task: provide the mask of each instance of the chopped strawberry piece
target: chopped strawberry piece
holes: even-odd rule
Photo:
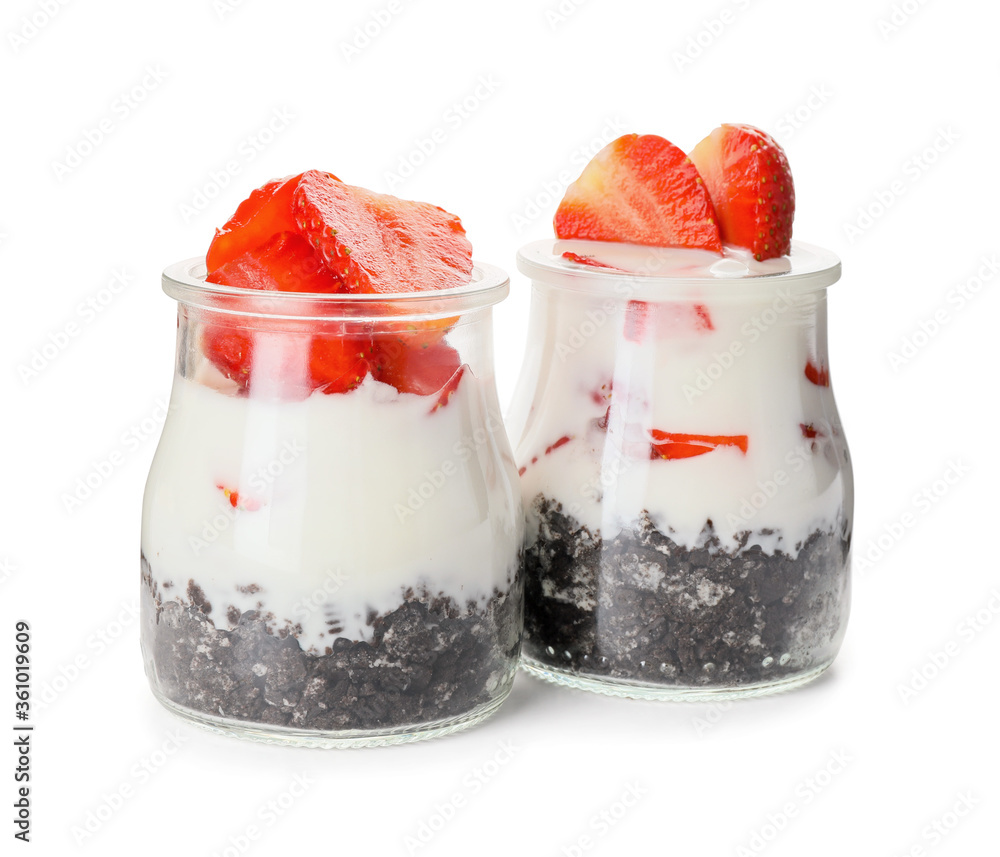
[[[787,157],[779,144],[763,131],[748,125],[721,125],[697,145],[690,156],[702,178],[714,205],[723,241],[749,249],[758,261],[782,256],[790,252],[795,202],[794,187]]]
[[[467,365],[463,363],[442,388],[434,405],[431,410],[431,413],[447,405],[455,391],[457,390],[466,369]]]
[[[441,289],[462,286],[469,282],[472,270],[471,246],[458,217],[430,204],[401,200],[395,197],[344,184],[324,172],[310,171],[303,174],[294,192],[293,210],[300,231],[308,238],[331,272],[342,279],[347,291],[389,293]]]
[[[571,438],[568,436],[563,436],[547,447],[544,454],[548,455],[553,452],[553,451],[570,442]]]
[[[255,251],[246,253],[224,264],[207,276],[206,281],[241,288],[290,292],[335,293],[341,289],[341,283],[327,270],[309,242],[296,232],[283,231],[274,235]]]
[[[236,490],[232,490],[221,484],[215,485],[224,495],[226,499],[233,508],[248,511],[255,511],[261,507],[261,503],[258,500],[241,498],[240,494]]]
[[[371,360],[371,370],[376,379],[393,386],[402,393],[414,393],[425,396],[443,392],[462,365],[457,351],[444,343],[439,343],[423,348],[412,348],[394,340],[381,340],[376,342]]]
[[[711,200],[694,166],[685,153],[663,138],[653,135],[630,134],[617,139],[600,151],[585,168],[579,179],[568,187],[555,215],[554,224],[557,237],[622,242],[648,245],[698,248],[721,253],[722,245]]]
[[[715,329],[708,309],[704,304],[695,304],[693,308],[697,318],[696,325],[697,329],[708,331],[712,331]]]
[[[825,437],[824,433],[818,429],[811,423],[807,424],[799,423],[800,429],[804,438],[811,439]]]
[[[826,387],[830,387],[830,377],[828,368],[824,366],[817,367],[810,359],[806,365],[804,374],[807,379],[816,386]]]
[[[365,340],[354,337],[332,334],[314,336],[310,344],[309,367],[311,380],[315,389],[319,389],[328,394],[348,392],[361,384],[369,371],[370,344]]]
[[[646,331],[649,308],[647,302],[637,301],[629,301],[626,308],[624,327],[624,335],[626,340],[637,343],[642,341]]]
[[[597,261],[595,257],[591,256],[585,256],[571,251],[567,251],[562,254],[563,258],[578,264],[593,267],[617,271],[619,272],[628,273],[626,270],[620,267]]]
[[[255,251],[279,232],[299,231],[292,213],[292,195],[302,175],[269,182],[252,192],[248,198],[242,202],[228,222],[217,231],[206,256],[206,262],[209,273],[247,253]]]
[[[673,460],[693,457],[707,453],[723,446],[735,446],[745,455],[748,448],[748,439],[747,435],[731,436],[713,436],[666,432],[655,429],[650,432],[654,441],[651,445],[650,457],[654,460],[659,459]]]
[[[523,476],[528,468],[525,466],[521,466],[518,470],[518,474],[519,476]]]
[[[246,331],[218,325],[207,325],[203,331],[202,348],[205,355],[218,370],[227,378],[236,382],[243,391],[248,388],[252,348],[252,339],[250,334]]]

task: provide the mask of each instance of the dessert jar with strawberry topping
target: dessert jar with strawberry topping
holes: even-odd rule
[[[491,307],[508,294],[508,277],[494,266],[473,264],[435,278],[431,261],[415,257],[417,240],[383,242],[381,232],[351,227],[350,212],[359,211],[370,221],[384,211],[387,228],[425,234],[429,216],[443,222],[449,235],[460,235],[444,212],[342,185],[329,174],[306,174],[257,190],[213,243],[207,261],[193,258],[165,270],[163,289],[178,302],[177,354],[170,409],[149,475],[143,505],[141,572],[142,648],[145,668],[156,698],[177,714],[217,731],[264,741],[326,747],[391,744],[444,734],[475,724],[496,710],[511,689],[521,641],[523,515],[516,468],[502,423],[494,383]],[[275,233],[267,206],[286,192],[294,181],[299,208],[321,191],[344,204],[324,208],[322,229],[291,226]],[[383,245],[406,247],[408,261],[393,278],[362,280],[382,262]],[[325,241],[334,235],[360,267],[333,269]],[[234,236],[254,249],[225,246]]]
[[[528,671],[551,681],[607,694],[643,698],[713,698],[763,694],[809,682],[829,666],[841,645],[848,616],[853,485],[850,459],[829,380],[826,288],[840,277],[840,263],[832,253],[796,242],[788,255],[757,262],[751,252],[727,245],[722,254],[699,249],[635,246],[604,241],[546,240],[522,247],[517,266],[533,283],[527,354],[507,426],[516,445],[526,512],[526,621],[523,659]]]

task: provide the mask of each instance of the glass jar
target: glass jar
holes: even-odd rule
[[[850,459],[829,380],[826,287],[840,278],[840,262],[826,251],[796,242],[791,256],[759,263],[733,247],[725,253],[548,240],[522,247],[517,265],[534,283],[527,351],[508,424],[520,468],[527,525],[525,548],[526,611],[523,662],[530,673],[554,682],[612,695],[645,698],[720,698],[767,693],[806,683],[828,668],[841,645],[848,616],[853,487]]]
[[[164,290],[179,303],[176,369],[169,412],[146,485],[141,536],[142,657],[155,696],[173,712],[215,730],[269,742],[332,747],[398,743],[449,733],[475,724],[496,710],[509,692],[519,657],[523,608],[521,566],[523,515],[514,461],[499,415],[492,356],[492,306],[507,295],[510,283],[501,269],[477,264],[469,286],[445,291],[384,295],[307,294],[235,289],[206,282],[203,260],[187,260],[164,271]]]

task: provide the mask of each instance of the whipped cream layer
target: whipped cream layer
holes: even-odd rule
[[[531,329],[519,400],[508,424],[513,437],[521,436],[517,449],[531,541],[538,526],[529,506],[538,494],[555,500],[591,531],[609,539],[646,512],[656,527],[686,548],[696,547],[705,539],[708,520],[727,551],[758,543],[768,554],[778,549],[793,556],[812,531],[835,529],[853,491],[845,468],[847,454],[831,388],[811,382],[805,366],[826,367],[826,305],[822,270],[813,271],[808,288],[786,278],[796,265],[795,257],[756,264],[746,253],[728,247],[725,258],[701,251],[614,247],[588,242],[554,242],[555,251],[534,244],[534,260],[519,256],[520,268],[536,280]],[[649,460],[653,429],[669,433],[746,438],[746,452],[733,442],[696,457]],[[565,248],[638,271],[637,260],[658,258],[655,277],[612,274],[559,259]],[[664,278],[664,271],[682,281],[678,284]]]
[[[402,394],[370,377],[350,393],[329,395],[318,392],[299,402],[233,395],[212,387],[220,379],[175,377],[169,415],[150,471],[144,502],[142,545],[162,600],[208,601],[215,626],[228,628],[243,610],[260,610],[274,631],[294,633],[303,649],[322,653],[338,637],[369,639],[368,612],[384,612],[399,606],[407,589],[454,598],[462,606],[485,603],[495,589],[505,591],[515,571],[523,526],[514,466],[491,388],[467,368],[446,406],[432,410],[437,397]]]

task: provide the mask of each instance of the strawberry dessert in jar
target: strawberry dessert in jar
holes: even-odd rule
[[[508,425],[519,462],[526,513],[524,663],[530,672],[557,683],[614,695],[642,698],[718,698],[769,693],[806,683],[830,666],[842,642],[848,617],[853,485],[850,459],[829,381],[826,288],[841,276],[838,258],[826,251],[790,240],[794,196],[785,153],[765,134],[748,126],[722,126],[688,156],[661,137],[627,135],[601,151],[567,193],[555,217],[557,239],[529,243],[518,254],[518,267],[534,284],[527,353]]]
[[[168,267],[163,289],[179,303],[176,371],[167,419],[145,490],[141,546],[142,645],[145,667],[155,695],[167,708],[206,727],[259,740],[328,747],[397,743],[443,734],[472,725],[496,710],[509,692],[518,660],[522,625],[521,559],[523,518],[515,464],[499,416],[492,361],[491,307],[506,296],[509,282],[502,270],[474,262],[458,218],[428,204],[407,202],[344,184],[329,174],[312,171],[267,185],[252,194],[215,238],[207,256]]]

